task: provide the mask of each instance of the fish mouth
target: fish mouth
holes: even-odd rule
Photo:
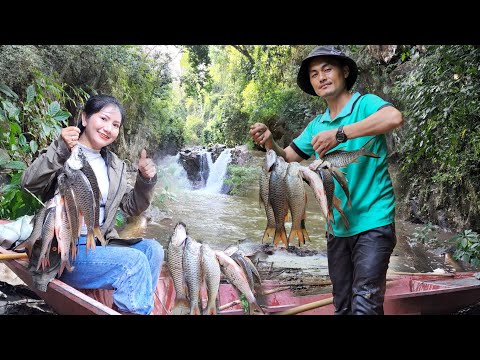
[[[182,222],[178,222],[174,229],[174,231],[172,237],[172,243],[176,246],[182,246],[187,238],[188,234],[187,236],[186,225]]]

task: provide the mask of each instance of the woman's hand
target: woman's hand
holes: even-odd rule
[[[78,142],[80,134],[80,130],[78,127],[74,126],[68,126],[70,127],[63,128],[61,131],[61,136],[63,140],[69,149],[72,149],[76,144],[77,146]]]
[[[138,165],[138,169],[143,177],[147,179],[149,179],[153,178],[156,174],[157,170],[155,165],[152,159],[151,158],[147,158],[147,154],[145,149],[142,149]]]

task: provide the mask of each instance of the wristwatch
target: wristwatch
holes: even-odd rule
[[[337,132],[336,135],[336,139],[338,143],[343,143],[347,141],[348,140],[346,135],[343,130],[344,125],[343,127],[343,125],[339,127]]]

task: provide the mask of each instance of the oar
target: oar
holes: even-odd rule
[[[6,260],[19,259],[28,258],[28,257],[27,253],[8,253],[4,254],[0,254],[0,260]]]
[[[310,310],[324,306],[328,305],[333,303],[333,297],[330,297],[325,299],[306,304],[291,308],[290,309],[274,313],[271,315],[293,315]]]

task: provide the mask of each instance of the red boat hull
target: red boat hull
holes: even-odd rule
[[[450,314],[474,304],[480,302],[480,281],[475,278],[471,272],[440,275],[431,274],[419,275],[397,275],[389,278],[384,306],[385,314]],[[78,291],[55,278],[48,286],[47,292],[42,292],[35,289],[30,274],[26,268],[27,261],[23,260],[3,260],[9,268],[13,271],[50,306],[59,314],[82,315],[105,315],[120,314],[111,308],[113,303],[112,298],[113,291],[101,290],[86,290]],[[271,280],[265,280],[257,291],[257,300],[267,314],[281,314],[289,311],[304,315],[332,315],[334,311],[330,292],[312,295],[296,295],[293,287],[285,286]],[[158,281],[154,299],[155,306],[153,311],[153,315],[161,315],[170,314],[175,305],[175,291],[172,280],[165,265]],[[217,301],[219,314],[232,315],[246,314],[238,301],[239,295],[233,286],[227,283],[221,283]],[[206,291],[202,288],[202,302],[206,305]],[[13,253],[0,247],[0,253],[9,254]],[[301,312],[296,310],[300,305],[302,310],[309,309]]]

